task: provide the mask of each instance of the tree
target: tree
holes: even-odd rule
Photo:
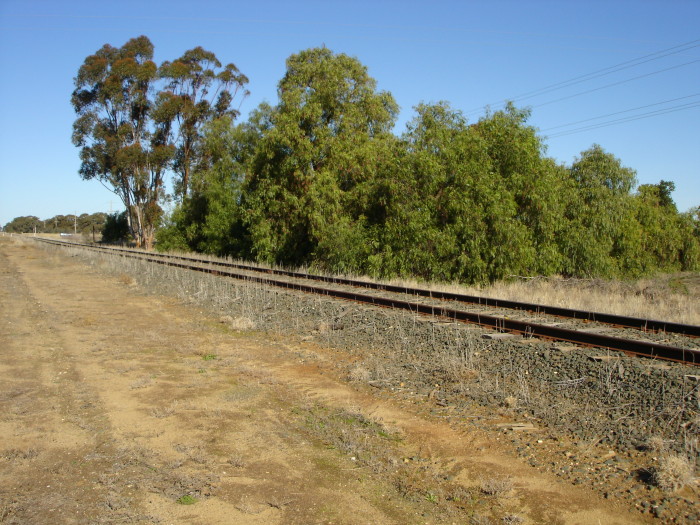
[[[679,214],[670,193],[675,189],[675,183],[661,180],[659,184],[646,184],[639,186],[635,197],[636,217],[639,227],[639,258],[642,271],[647,272],[659,270],[667,271],[690,270],[697,268],[700,245],[693,235],[692,214]]]
[[[520,232],[508,243],[517,247],[517,255],[502,260],[510,267],[509,273],[536,274],[550,274],[562,271],[563,259],[556,241],[561,234],[565,225],[562,219],[565,202],[563,198],[565,170],[545,155],[546,148],[536,129],[527,124],[530,114],[530,110],[517,108],[509,102],[505,109],[485,116],[474,125],[473,129],[482,139],[492,164],[493,192],[506,191],[513,202],[511,221],[513,230]]]
[[[128,215],[126,211],[120,212],[122,213],[117,212],[107,215],[102,230],[101,229],[102,235],[101,241],[107,243],[114,243],[126,241],[129,235],[128,218],[127,220]]]
[[[321,265],[332,260],[336,269],[349,263],[335,240],[344,238],[350,253],[362,237],[363,220],[360,210],[353,204],[364,183],[371,178],[383,141],[392,140],[391,131],[398,109],[391,94],[376,91],[376,83],[357,59],[322,48],[313,48],[288,57],[286,74],[278,85],[279,102],[270,115],[271,126],[265,130],[256,148],[245,185],[243,203],[245,207],[254,257],[260,260],[289,264],[300,264],[314,260]]]
[[[561,249],[566,258],[565,274],[582,276],[613,277],[621,275],[639,274],[642,270],[639,264],[640,232],[635,216],[634,203],[630,194],[636,183],[636,172],[622,165],[621,161],[595,144],[578,157],[569,169],[570,195],[567,199],[566,216],[568,222],[565,234],[559,237]]]
[[[239,94],[242,101],[249,93],[244,87],[248,82],[248,78],[240,72],[233,63],[229,63],[217,72],[222,66],[215,54],[200,47],[185,51],[183,56],[172,62],[164,62],[159,69],[160,78],[166,81],[166,88],[158,93],[157,107],[154,112],[154,118],[165,136],[174,136],[172,140],[177,144],[175,160],[175,169],[179,176],[177,192],[183,200],[188,194],[192,172],[202,160],[201,149],[201,129],[207,122],[226,116],[234,118],[240,114],[238,108],[233,108],[232,104]]]
[[[15,218],[4,226],[4,231],[12,233],[33,233],[35,230],[40,232],[44,222],[35,216],[22,216]]]
[[[157,67],[153,60],[153,45],[147,37],[141,36],[130,40],[119,49],[106,44],[95,53],[86,58],[75,79],[76,88],[72,95],[72,103],[78,117],[73,125],[73,143],[81,149],[80,155],[81,161],[80,174],[84,180],[96,179],[112,189],[123,202],[128,213],[129,228],[138,246],[151,247],[156,226],[161,213],[159,201],[163,195],[164,173],[174,153],[174,146],[167,142],[168,136],[160,130],[154,128],[151,113],[153,106],[152,96],[153,86],[157,78]]]

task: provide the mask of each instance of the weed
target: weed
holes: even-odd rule
[[[674,278],[668,281],[668,285],[670,290],[674,293],[685,295],[689,295],[689,290],[686,284],[679,278]]]
[[[0,457],[4,458],[11,461],[16,460],[30,460],[36,457],[40,453],[35,449],[31,448],[25,451],[15,449],[11,449],[4,451],[0,453]]]
[[[228,459],[228,463],[235,468],[244,468],[246,464],[244,459],[242,455],[240,454],[234,454]]]
[[[680,454],[670,453],[664,453],[659,459],[659,464],[653,472],[652,480],[658,487],[667,492],[673,492],[682,488],[692,482],[694,478],[693,473],[693,466],[686,456]]]
[[[238,317],[233,319],[229,322],[229,326],[234,330],[241,331],[254,330],[257,324],[252,320],[246,317]]]
[[[122,284],[129,286],[134,286],[136,283],[134,279],[129,275],[125,273],[121,273],[117,278],[118,281]]]
[[[348,378],[350,381],[357,382],[365,383],[370,381],[371,377],[370,371],[366,368],[361,365],[356,365],[350,370],[348,374]]]
[[[202,359],[206,361],[216,360],[217,358],[218,357],[214,354],[206,354],[202,356]]]
[[[660,436],[652,436],[647,440],[645,449],[646,448],[649,450],[657,453],[661,453],[667,451],[668,447],[669,441],[664,439]]]
[[[504,400],[504,405],[509,408],[516,408],[518,404],[518,400],[517,397],[511,396],[507,396]]]
[[[274,496],[267,501],[268,505],[274,508],[281,509],[285,506],[289,504],[295,500],[288,498],[279,498]]]
[[[177,406],[177,402],[174,402],[169,406],[161,408],[153,408],[151,411],[151,415],[156,418],[166,418],[174,414]]]
[[[484,494],[492,496],[501,496],[513,489],[513,483],[512,479],[505,477],[496,477],[492,478],[486,478],[481,480],[480,487],[481,490]]]
[[[150,377],[144,377],[132,383],[131,382],[130,389],[138,389],[143,388],[151,384],[152,382],[152,378]]]
[[[183,505],[191,505],[195,504],[198,500],[192,496],[188,494],[182,496],[176,500],[177,503]]]

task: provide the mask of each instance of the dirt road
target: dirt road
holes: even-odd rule
[[[290,338],[272,338],[255,332],[233,331],[208,314],[179,304],[174,299],[144,295],[128,278],[107,277],[68,256],[47,252],[31,243],[1,237],[0,248],[0,523],[193,523],[200,524],[374,523],[644,523],[644,516],[534,470],[485,437],[420,415],[405,404],[372,396],[371,388],[359,389],[336,377],[331,363],[343,355]]]

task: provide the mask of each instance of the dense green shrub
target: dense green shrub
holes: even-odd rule
[[[542,137],[528,124],[529,112],[510,105],[473,123],[446,103],[420,104],[405,131],[399,138],[391,132],[398,109],[390,94],[376,91],[376,84],[358,60],[320,47],[291,56],[278,90],[280,98],[277,106],[261,105],[246,122],[235,126],[225,118],[211,123],[205,131],[199,169],[192,175],[192,193],[179,204],[157,237],[161,249],[188,249],[287,265],[306,265],[334,272],[359,272],[381,277],[404,276],[475,283],[493,281],[515,275],[566,275],[586,277],[633,277],[658,271],[697,270],[700,258],[700,211],[679,214],[671,197],[673,183],[666,181],[636,188],[636,173],[595,143],[568,167],[548,158]]]

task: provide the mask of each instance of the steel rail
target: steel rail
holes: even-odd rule
[[[127,250],[117,250],[121,256],[137,257],[143,260],[171,267],[208,273],[214,275],[234,278],[254,283],[349,300],[369,305],[400,309],[488,327],[501,331],[558,341],[562,341],[621,352],[631,355],[674,361],[687,364],[700,365],[700,350],[685,349],[646,341],[632,340],[597,333],[587,332],[475,313],[389,298],[367,295],[354,292],[330,289],[226,271],[171,261],[165,259]],[[58,241],[48,241],[53,244]]]
[[[111,247],[98,247],[102,250],[133,253],[166,259],[186,260],[223,267],[318,281],[329,283],[418,296],[433,299],[453,301],[493,308],[501,308],[525,311],[529,313],[542,314],[563,318],[581,320],[611,325],[617,327],[633,328],[645,332],[673,333],[690,337],[700,337],[700,326],[657,320],[582,310],[517,301],[498,299],[479,296],[384,284],[296,272],[286,270],[261,268],[256,266],[222,261],[206,261],[192,257],[148,252]],[[94,247],[88,244],[54,240],[40,239],[46,242],[87,247]]]

